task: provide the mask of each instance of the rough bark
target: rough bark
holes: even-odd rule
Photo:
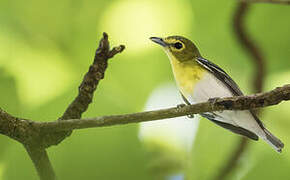
[[[0,133],[9,137],[23,144],[33,162],[39,176],[41,180],[55,180],[56,178],[54,171],[47,154],[46,149],[52,145],[56,145],[58,144],[72,133],[72,129],[65,129],[65,131],[59,131],[51,133],[44,133],[41,128],[38,127],[36,122],[19,118],[14,117],[6,112],[0,108]],[[68,107],[65,111],[63,115],[56,122],[61,122],[70,119],[81,118],[82,114],[86,111],[89,105],[92,101],[94,93],[100,80],[104,78],[104,75],[108,65],[108,60],[124,50],[125,46],[121,45],[110,50],[110,48],[107,34],[103,32],[103,37],[100,41],[98,48],[97,48],[94,60],[88,71],[84,77],[82,82],[79,88],[79,92],[77,96]]]

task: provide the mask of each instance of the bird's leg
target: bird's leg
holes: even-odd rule
[[[182,108],[186,106],[186,104],[178,104],[177,107],[178,109]],[[194,115],[192,113],[191,115],[187,115],[188,118],[194,118]]]

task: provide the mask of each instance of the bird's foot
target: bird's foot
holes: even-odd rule
[[[182,108],[186,106],[186,104],[178,104],[177,107],[178,109]]]
[[[217,97],[213,98],[209,98],[208,100],[212,105],[216,103],[219,98]]]
[[[186,106],[186,104],[178,104],[177,107],[178,109],[182,108]],[[188,118],[194,118],[194,115],[192,113],[191,115],[187,115]]]

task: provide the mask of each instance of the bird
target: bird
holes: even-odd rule
[[[202,57],[196,45],[190,40],[182,36],[169,36],[164,38],[156,37],[150,37],[150,40],[162,46],[168,57],[169,58],[173,73],[177,86],[185,103],[189,105],[203,102],[217,98],[238,96],[242,96],[243,94],[239,87],[235,82],[222,68],[210,61]],[[246,137],[256,141],[261,138],[274,148],[277,152],[281,152],[284,146],[284,144],[268,130],[267,130],[265,126],[259,119],[253,110],[225,110],[223,111],[218,111],[202,113],[200,115],[218,125],[235,133]]]

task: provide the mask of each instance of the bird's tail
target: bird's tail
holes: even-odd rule
[[[265,141],[273,147],[277,152],[281,152],[284,146],[284,145],[281,141],[281,140],[276,137],[265,128],[263,129],[265,133]]]

